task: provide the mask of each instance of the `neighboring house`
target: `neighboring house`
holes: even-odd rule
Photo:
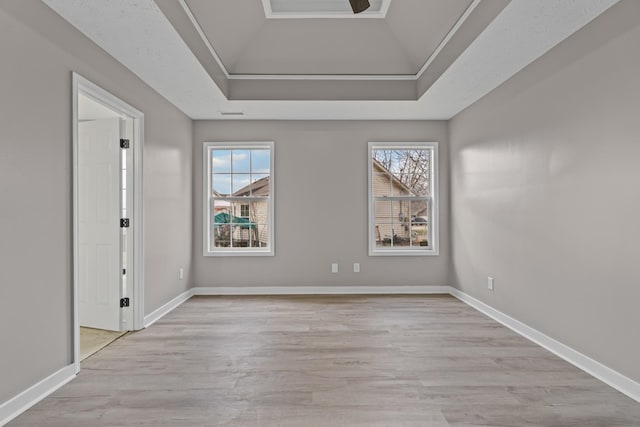
[[[233,227],[233,236],[234,240],[252,240],[251,246],[267,246],[269,233],[268,226],[268,201],[252,200],[254,201],[240,202],[233,202],[229,209],[229,213],[234,217],[248,221],[246,225]],[[234,197],[252,197],[269,196],[269,176],[256,180],[256,181],[240,189],[233,194]]]
[[[427,225],[426,221],[428,208],[426,202],[394,201],[381,201],[377,200],[375,208],[375,237],[378,245],[390,245],[393,240],[394,245],[408,245],[411,238],[414,246],[427,241]],[[396,177],[379,162],[373,158],[373,168],[372,185],[373,197],[409,196],[413,195],[411,189]]]

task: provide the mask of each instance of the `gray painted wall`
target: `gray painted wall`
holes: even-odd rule
[[[407,122],[275,121],[195,121],[194,126],[194,286],[314,286],[359,285],[378,286],[401,285],[448,285],[450,272],[448,217],[448,139],[446,122]],[[275,141],[275,257],[203,257],[202,252],[202,143],[206,141]],[[440,161],[440,257],[369,257],[367,250],[367,141],[438,141]],[[336,275],[331,273],[331,262],[339,263],[340,271]],[[361,263],[361,273],[353,273],[353,262]]]
[[[188,118],[40,2],[11,0],[0,2],[0,130],[0,313],[0,403],[72,362],[72,334],[72,265],[71,216],[72,195],[71,70],[77,72],[144,112],[146,121],[144,169],[145,189],[145,252],[146,268],[145,311],[149,313],[189,287],[191,256],[191,172],[192,123]],[[185,281],[178,282],[178,268],[185,266]]]
[[[640,382],[640,313],[639,222],[640,202],[640,57],[637,53],[640,42],[640,2],[624,0],[454,119],[450,125],[452,176],[452,232],[455,279],[460,289],[635,380]],[[495,292],[487,291],[487,276],[495,276]]]

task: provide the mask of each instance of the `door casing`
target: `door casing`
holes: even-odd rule
[[[138,330],[144,328],[144,270],[143,247],[143,178],[142,161],[144,141],[144,114],[135,108],[73,71],[72,76],[72,110],[73,166],[73,285],[72,293],[73,343],[72,351],[76,372],[80,371],[79,342],[80,332],[78,303],[79,289],[79,202],[78,179],[79,175],[78,152],[79,147],[78,138],[78,97],[83,94],[103,104],[124,117],[130,118],[132,122],[132,136],[131,147],[133,158],[133,182],[127,185],[128,191],[132,191],[133,204],[132,208],[130,241],[128,249],[132,251],[133,273],[128,276],[129,292],[125,296],[130,298],[130,312],[122,318],[128,320],[125,329],[130,330]]]

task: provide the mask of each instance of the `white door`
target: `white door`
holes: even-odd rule
[[[121,317],[120,300],[122,292],[121,287],[121,246],[120,212],[121,166],[120,145],[121,123],[119,118],[111,118],[78,123],[78,162],[79,178],[78,182],[79,206],[79,322],[81,326],[117,331],[121,331]]]

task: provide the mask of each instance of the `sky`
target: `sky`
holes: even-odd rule
[[[270,151],[267,149],[212,149],[212,186],[214,190],[221,195],[227,195],[232,194],[251,183],[270,175]]]

